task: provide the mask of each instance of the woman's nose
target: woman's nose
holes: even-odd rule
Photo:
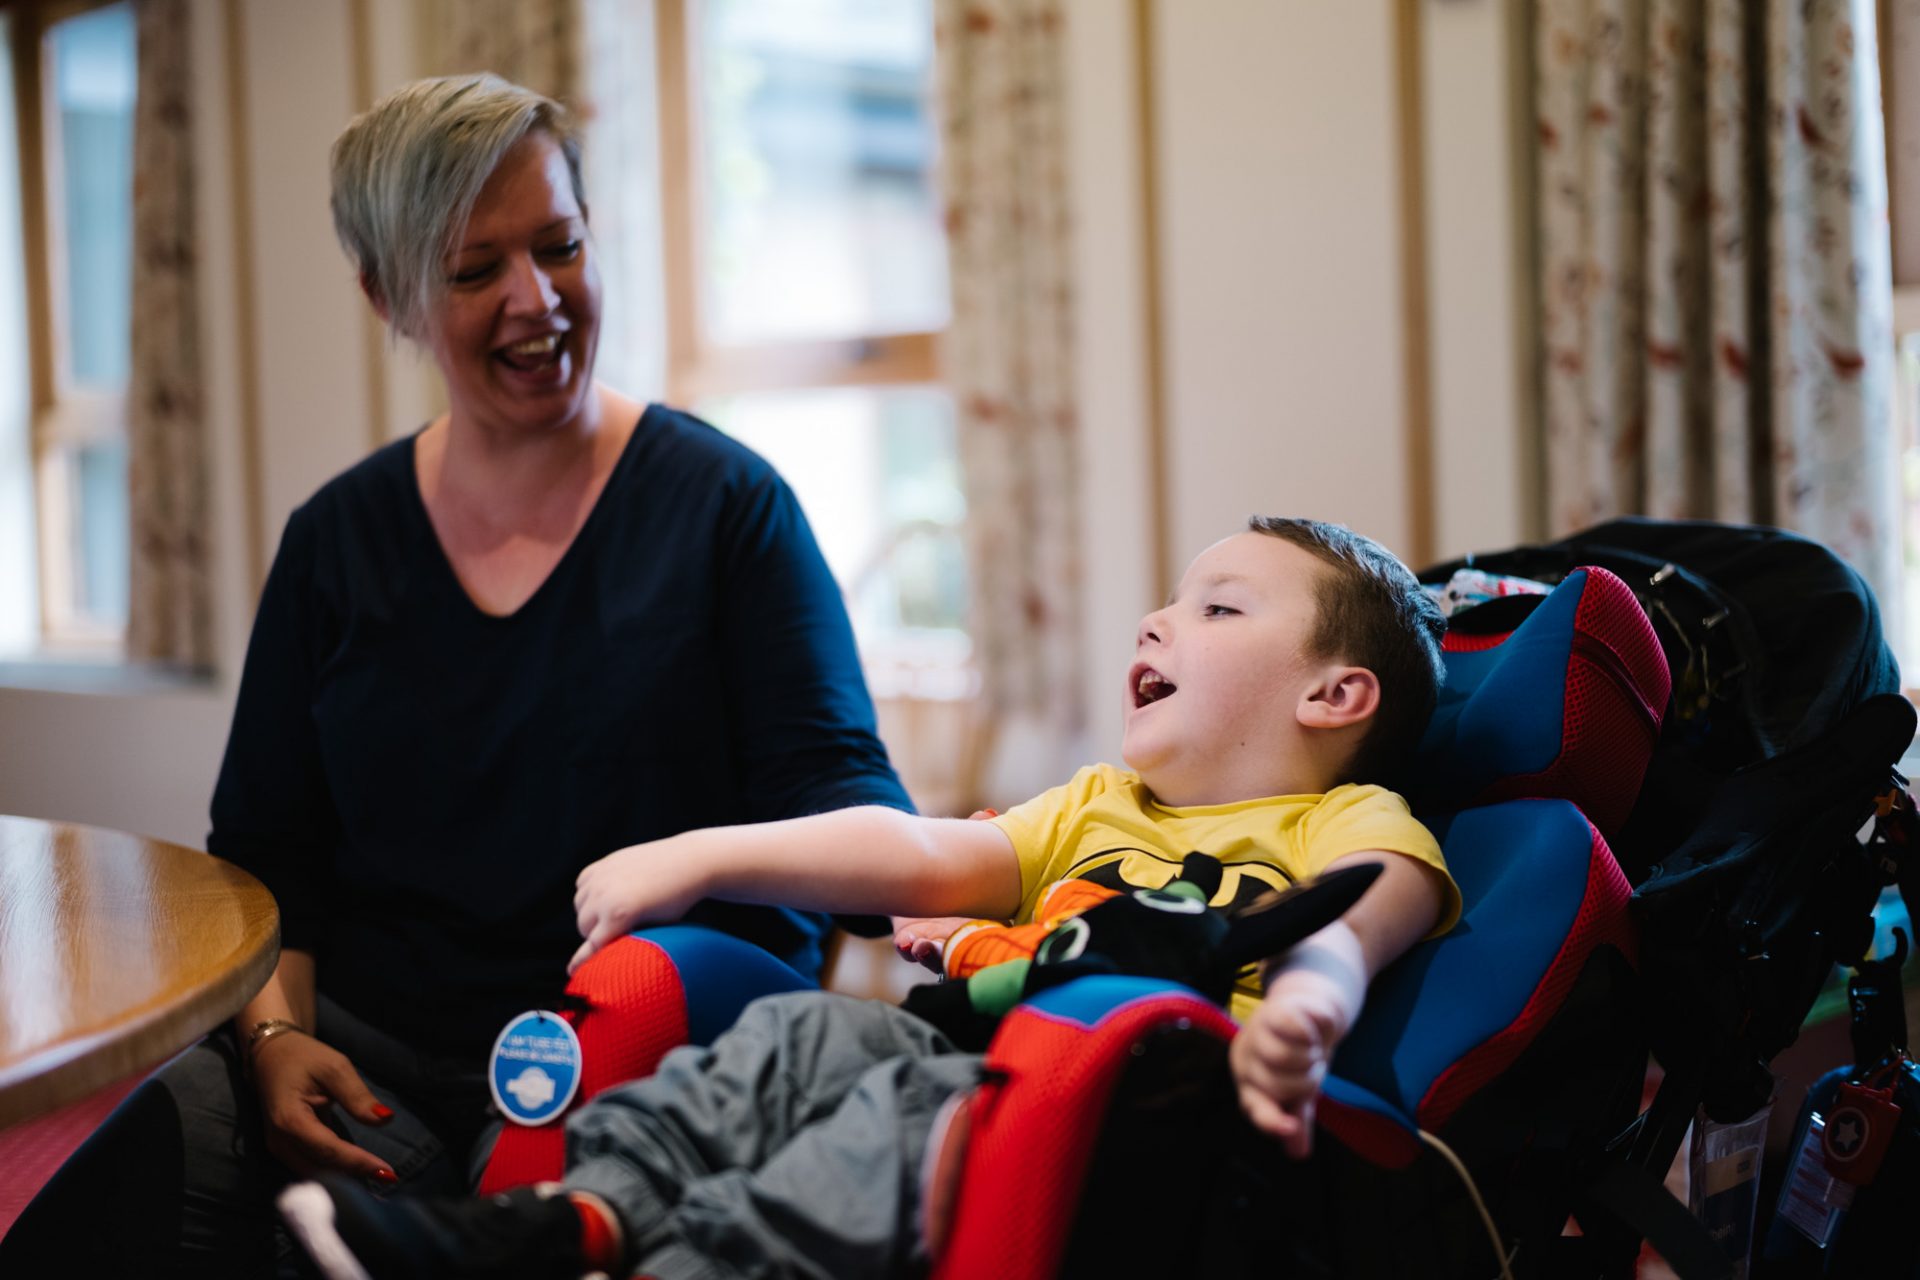
[[[559,303],[559,296],[553,285],[549,273],[530,257],[517,257],[510,263],[508,277],[508,309],[515,314],[546,315],[556,309]]]

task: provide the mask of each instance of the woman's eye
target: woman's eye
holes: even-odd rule
[[[493,269],[492,263],[483,265],[472,266],[457,270],[450,276],[450,282],[455,285],[469,285],[479,283],[489,276]]]
[[[549,247],[545,252],[548,257],[557,261],[570,261],[579,253],[581,246],[581,240],[573,239],[560,244]]]

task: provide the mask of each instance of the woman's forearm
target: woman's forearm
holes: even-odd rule
[[[315,1029],[316,987],[314,958],[310,952],[283,949],[275,969],[261,989],[235,1016],[233,1024],[243,1042],[255,1026],[269,1019],[285,1019],[310,1032]]]

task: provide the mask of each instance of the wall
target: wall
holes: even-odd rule
[[[1530,254],[1520,184],[1515,177],[1520,149],[1530,143],[1533,113],[1516,86],[1521,0],[1425,0],[1421,3],[1424,167],[1431,352],[1436,559],[1503,547],[1525,540],[1537,526],[1535,460],[1523,429],[1527,389],[1523,259]]]
[[[1152,486],[1164,485],[1171,573],[1253,512],[1315,515],[1349,524],[1410,555],[1411,522],[1404,445],[1407,393],[1403,330],[1402,182],[1393,0],[1156,0],[1147,7],[1149,121],[1143,123],[1133,4],[1069,0],[1069,74],[1078,265],[1079,378],[1091,497],[1082,515],[1089,576],[1086,630],[1091,756],[1118,758],[1120,696],[1136,621],[1163,593],[1151,570]],[[1519,254],[1512,173],[1514,115],[1508,68],[1518,0],[1418,0],[1434,476],[1434,557],[1517,543],[1526,529],[1516,305]],[[1166,457],[1158,475],[1151,472],[1144,264],[1148,259],[1140,166],[1142,128],[1153,128]]]
[[[1118,758],[1118,698],[1136,621],[1155,601],[1152,485],[1166,485],[1166,553],[1175,567],[1252,511],[1303,511],[1345,521],[1398,545],[1409,535],[1402,439],[1400,184],[1391,0],[1154,0],[1147,42],[1158,170],[1151,209],[1143,198],[1141,89],[1133,5],[1116,0],[1067,0],[1071,172],[1077,224],[1079,379],[1086,438],[1087,688],[1094,719],[1084,755]],[[416,61],[413,5],[327,0],[282,4],[196,0],[193,7],[212,446],[220,674],[211,687],[65,692],[0,687],[0,811],[92,822],[199,844],[261,570],[289,510],[328,475],[426,416],[434,397],[413,358],[371,342],[353,282],[325,218],[327,143],[362,97],[406,78]],[[1521,533],[1513,331],[1514,241],[1506,158],[1512,126],[1503,66],[1512,0],[1421,0],[1434,378],[1437,554],[1516,541]],[[1157,477],[1149,461],[1148,286],[1160,293],[1167,465]],[[1157,223],[1160,273],[1146,280],[1146,233]],[[228,37],[237,35],[243,83],[228,83]]]

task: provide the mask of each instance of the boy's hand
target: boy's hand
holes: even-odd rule
[[[1315,1101],[1334,1048],[1347,1029],[1353,1013],[1346,988],[1314,971],[1278,973],[1269,983],[1265,997],[1230,1045],[1229,1062],[1243,1111],[1256,1128],[1280,1140],[1289,1156],[1305,1158],[1311,1151]]]
[[[703,873],[706,861],[699,848],[699,831],[623,848],[585,867],[577,878],[574,900],[577,927],[585,940],[568,963],[569,973],[609,942],[632,931],[638,925],[678,920],[708,893]]]
[[[971,917],[912,918],[899,917],[894,920],[895,929],[893,940],[897,952],[902,959],[922,965],[936,973],[943,973],[943,943],[958,929],[971,922]]]

